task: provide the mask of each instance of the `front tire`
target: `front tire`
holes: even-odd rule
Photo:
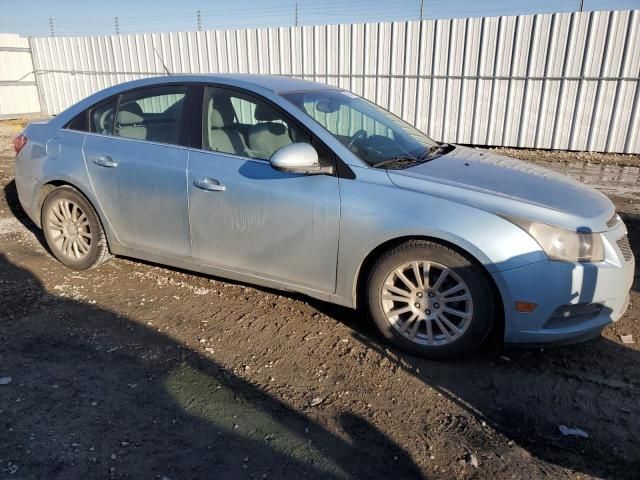
[[[111,258],[105,234],[99,219],[94,209],[85,197],[75,189],[69,186],[62,186],[49,193],[45,199],[41,212],[41,223],[45,238],[52,254],[62,263],[68,267],[78,270],[85,270],[94,268]]]
[[[369,275],[367,287],[369,312],[381,334],[393,344],[410,353],[434,359],[452,359],[472,352],[480,346],[491,330],[495,313],[495,298],[482,268],[456,251],[436,242],[421,240],[410,240],[399,245],[383,254],[375,263]]]

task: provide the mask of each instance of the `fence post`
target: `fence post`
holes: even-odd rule
[[[34,41],[33,37],[28,37],[30,55],[34,78],[36,86],[36,91],[38,99],[38,102],[40,113],[44,114],[47,113],[44,103],[45,96],[44,96],[42,91],[42,87],[39,76],[39,72],[36,65],[35,54]]]

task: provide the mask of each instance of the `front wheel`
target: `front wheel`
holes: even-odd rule
[[[491,289],[481,268],[456,251],[438,243],[421,240],[412,240],[401,244],[382,255],[373,266],[368,279],[368,304],[370,313],[383,336],[400,348],[411,353],[435,359],[450,359],[472,352],[483,342],[492,327],[495,310],[495,302]]]
[[[52,191],[45,199],[41,213],[41,223],[48,246],[55,257],[65,265],[73,269],[82,270],[93,268],[106,261],[111,257],[104,232],[96,212],[84,196],[74,188],[67,186],[63,186]]]

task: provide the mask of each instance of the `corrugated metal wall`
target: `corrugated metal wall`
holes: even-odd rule
[[[46,112],[54,114],[94,91],[119,82],[164,72],[155,47],[171,72],[237,72],[293,75],[346,88],[387,108],[439,140],[469,144],[640,153],[640,87],[640,10],[633,10],[382,23],[272,28],[258,29],[73,38],[33,38],[34,58]]]
[[[35,79],[33,72],[34,68],[29,49],[29,40],[14,34],[0,34],[0,118],[40,112],[40,107]]]

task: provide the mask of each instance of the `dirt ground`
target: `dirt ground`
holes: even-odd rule
[[[634,154],[618,154],[591,152],[561,151],[540,150],[532,149],[502,148],[491,148],[498,153],[527,161],[538,162],[551,162],[556,163],[560,162],[578,164],[609,165],[640,167],[640,155]]]
[[[496,478],[501,479],[640,478],[640,283],[637,275],[628,313],[595,341],[571,347],[522,350],[490,345],[468,360],[449,363],[427,361],[388,349],[364,317],[355,312],[296,295],[271,291],[122,258],[88,272],[69,271],[47,254],[40,233],[20,211],[12,181],[13,151],[9,140],[19,126],[0,122],[0,422],[0,479],[50,479],[361,478]],[[556,163],[552,154],[534,158],[593,184],[611,196],[629,226],[634,254],[640,254],[640,169],[584,161]],[[559,425],[584,429],[589,438],[562,436]],[[624,344],[619,336],[632,334],[636,343]]]

